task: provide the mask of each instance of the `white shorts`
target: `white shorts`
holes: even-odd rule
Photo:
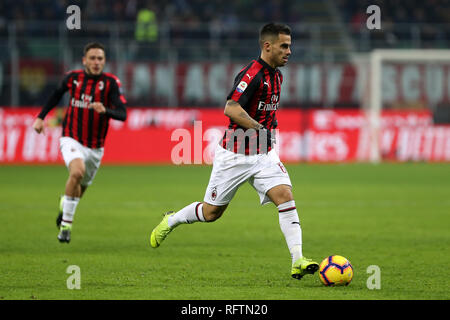
[[[60,137],[60,149],[64,160],[67,167],[69,167],[70,162],[76,158],[80,158],[84,161],[85,165],[85,174],[81,182],[81,186],[87,186],[91,185],[93,180],[100,165],[104,152],[104,148],[91,149],[83,145],[74,139],[70,137]]]
[[[273,148],[268,154],[258,154],[247,156],[242,154],[238,154],[227,150],[218,145],[216,148],[212,171],[207,189],[204,198],[204,202],[214,205],[219,206],[227,204],[231,201],[239,187],[247,181],[253,186],[258,193],[261,205],[272,202],[266,195],[267,191],[278,185],[287,185],[292,186],[288,173]]]

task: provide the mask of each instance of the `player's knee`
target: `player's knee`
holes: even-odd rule
[[[80,181],[81,181],[85,173],[85,170],[82,168],[75,168],[77,169],[72,169],[70,172],[70,177],[75,180]]]
[[[73,180],[81,181],[84,176],[85,172],[85,165],[82,159],[77,159],[79,158],[72,160],[69,165],[69,173],[70,179],[75,179]]]
[[[282,203],[285,202],[291,201],[293,200],[293,196],[292,192],[290,188],[286,187],[285,189],[284,187],[280,194],[280,200]]]
[[[276,187],[275,187],[268,192],[268,195],[273,202],[277,205],[290,201],[294,200],[292,192],[290,186],[286,185],[280,185]]]

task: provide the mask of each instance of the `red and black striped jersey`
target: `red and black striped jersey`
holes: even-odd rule
[[[233,100],[241,105],[244,110],[254,119],[265,127],[266,129],[271,130],[276,127],[276,112],[279,106],[281,86],[283,79],[282,75],[278,68],[274,68],[267,64],[261,57],[253,61],[241,70],[235,79],[233,87],[226,100]],[[228,132],[240,129],[246,131],[231,119],[228,128]],[[222,147],[226,148],[230,135],[226,132],[223,138]],[[239,141],[235,141],[233,151],[240,150]],[[246,144],[245,149],[246,154],[248,154],[248,147]],[[267,151],[271,150],[270,144]]]
[[[69,104],[62,122],[62,136],[72,137],[83,145],[92,148],[99,148],[104,146],[105,140],[109,125],[109,118],[125,121],[126,117],[126,111],[125,107],[126,101],[121,91],[121,84],[119,78],[110,73],[102,73],[99,75],[89,75],[83,70],[75,70],[67,73],[60,85],[53,94],[38,116],[42,120],[52,108],[55,107],[65,92],[69,91],[70,97]],[[100,102],[106,107],[106,113],[100,114],[88,106],[94,102]]]

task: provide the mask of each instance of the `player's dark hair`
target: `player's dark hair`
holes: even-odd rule
[[[91,49],[102,49],[106,56],[106,52],[105,47],[102,43],[96,42],[91,42],[87,44],[86,44],[83,51],[84,55]]]
[[[259,39],[261,47],[262,47],[265,41],[269,38],[277,38],[279,34],[291,35],[291,29],[288,25],[284,24],[276,23],[268,23],[261,28],[260,33],[260,37]]]

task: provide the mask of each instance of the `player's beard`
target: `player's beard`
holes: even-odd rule
[[[86,72],[91,75],[99,75],[101,74],[103,69],[101,67],[96,71],[94,67],[88,68],[90,67],[86,67]]]
[[[274,59],[276,66],[274,67],[282,67],[286,65],[288,61],[289,57],[290,56],[285,55],[282,53],[280,54],[275,56]],[[284,59],[287,58],[287,60]]]
[[[279,58],[279,65],[280,67],[284,66],[288,63],[289,57],[290,56],[281,55]]]

